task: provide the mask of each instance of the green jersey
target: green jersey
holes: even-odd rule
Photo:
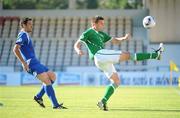
[[[111,39],[111,38],[112,37],[107,34],[101,31],[97,31],[94,29],[90,28],[88,29],[84,32],[82,34],[80,37],[80,40],[85,43],[85,44],[88,49],[90,59],[93,59],[95,54],[96,54],[96,52],[102,49],[104,49],[104,44]]]

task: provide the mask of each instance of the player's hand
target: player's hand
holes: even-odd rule
[[[23,69],[28,72],[30,70],[29,67],[25,61],[23,64],[22,62]]]
[[[82,50],[78,50],[77,53],[80,57],[81,56],[85,54],[84,53]]]
[[[130,38],[130,34],[129,33],[124,36],[124,40],[129,40]]]

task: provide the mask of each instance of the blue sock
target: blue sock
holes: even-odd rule
[[[45,93],[44,87],[45,87],[43,84],[39,92],[36,96],[38,98],[42,98],[42,97]]]
[[[43,88],[45,88],[45,91],[48,96],[50,99],[54,107],[58,106],[59,105],[55,95],[54,89],[53,89],[52,85],[47,85]]]
[[[43,84],[39,92],[36,96],[38,98],[42,98],[45,93],[44,86]],[[53,83],[55,82],[51,80],[52,85]]]

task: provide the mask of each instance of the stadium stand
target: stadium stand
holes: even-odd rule
[[[85,51],[86,55],[81,57],[81,58],[77,55],[73,49],[73,44],[78,38],[81,33],[90,26],[90,17],[81,17],[77,16],[69,17],[71,16],[57,17],[45,17],[33,17],[33,31],[31,35],[32,36],[37,58],[39,58],[42,63],[46,65],[51,69],[56,71],[60,71],[65,70],[66,67],[71,66],[94,66],[93,62],[89,60],[87,53],[88,53],[84,46],[82,46],[83,50]],[[5,16],[7,17],[0,16],[0,55],[1,53],[0,62],[0,66],[14,66],[16,72],[17,71],[22,70],[20,64],[17,60],[13,54],[12,49],[16,39],[19,29],[19,23],[20,17],[14,16]],[[133,23],[131,17],[114,16],[112,17],[105,17],[105,20],[107,20],[105,29],[104,30],[112,36],[121,36],[128,32],[133,36]],[[119,50],[120,49],[127,51],[134,52],[142,52],[146,51],[145,45],[143,40],[133,39],[133,40],[116,45],[112,45],[111,43],[107,43],[106,48],[111,49]],[[141,65],[146,63],[140,62],[142,63],[128,62],[122,62],[121,65]]]

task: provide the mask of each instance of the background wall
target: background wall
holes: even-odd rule
[[[180,22],[179,24],[180,18],[180,13],[179,15],[180,9],[180,1],[178,0],[146,0],[146,6],[149,10],[150,11],[150,15],[154,16],[156,20],[156,27],[151,30],[150,33],[149,38],[150,36],[150,41],[155,43],[158,42],[167,42],[171,43],[180,42],[180,32],[179,34],[180,28]]]

